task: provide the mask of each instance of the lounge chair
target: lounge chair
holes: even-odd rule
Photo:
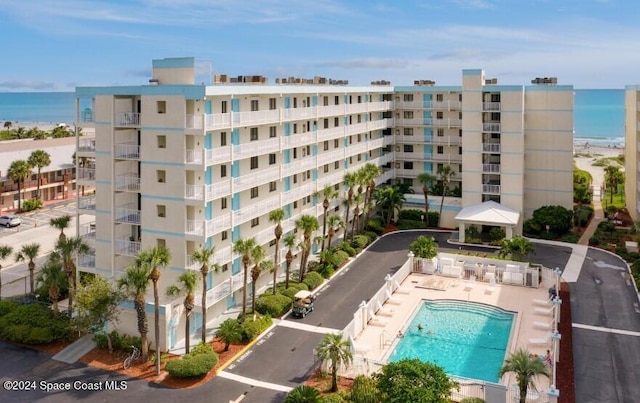
[[[534,309],[534,313],[536,314],[547,315],[552,315],[554,312],[555,305],[551,305],[551,306],[547,308],[537,307]]]
[[[469,280],[466,281],[464,289],[466,291],[470,291],[474,288],[476,280],[476,278],[475,276],[471,276]]]
[[[550,306],[552,302],[552,298],[548,298],[550,299],[533,299],[532,301],[534,305],[544,306],[546,307]]]
[[[489,284],[486,289],[486,293],[491,294],[496,288],[496,282],[495,275],[491,273],[488,273],[487,274],[489,280]]]
[[[548,322],[534,321],[533,325],[535,328],[548,330],[552,330],[554,326],[554,319],[552,319]]]
[[[541,345],[550,343],[552,334],[551,333],[547,333],[547,334],[545,337],[541,338],[530,338],[529,340],[529,344],[536,345]]]

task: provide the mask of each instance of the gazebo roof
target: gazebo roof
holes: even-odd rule
[[[509,225],[513,226],[518,224],[520,217],[520,212],[504,206],[494,201],[487,201],[480,204],[469,206],[464,208],[456,215],[455,220],[460,221],[485,224],[490,225]]]

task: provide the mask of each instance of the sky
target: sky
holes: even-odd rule
[[[640,84],[640,0],[239,0],[0,0],[0,40],[3,56],[0,65],[0,91],[73,91],[76,86],[146,85],[151,75],[151,60],[169,57],[194,56],[197,64],[197,82],[210,83],[211,74],[264,75],[273,83],[276,77],[323,77],[349,80],[350,84],[365,85],[375,80],[388,80],[394,85],[411,85],[416,79],[431,79],[438,85],[461,85],[462,69],[484,69],[488,78],[497,77],[499,84],[528,84],[534,77],[558,77],[558,84],[572,84],[576,88],[623,88],[628,84]]]

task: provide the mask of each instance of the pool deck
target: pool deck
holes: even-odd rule
[[[534,322],[550,323],[554,317],[552,313],[536,313],[535,308],[546,308],[551,306],[534,304],[532,300],[546,300],[548,296],[547,287],[533,288],[497,284],[491,292],[488,283],[477,281],[471,288],[466,280],[423,274],[411,273],[377,314],[354,340],[355,355],[376,362],[384,362],[390,350],[395,347],[398,331],[406,332],[411,318],[420,301],[445,299],[476,302],[499,307],[516,313],[511,337],[507,350],[507,356],[519,348],[525,348],[534,354],[545,355],[547,349],[552,349],[552,341],[542,344],[531,344],[530,339],[546,339],[551,331],[535,327]],[[534,381],[538,391],[547,391],[551,381],[545,377],[539,377]],[[501,382],[506,386],[516,383],[514,374],[507,373]]]

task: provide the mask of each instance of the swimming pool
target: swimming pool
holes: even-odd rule
[[[441,300],[439,301],[426,301],[420,306],[409,325],[389,356],[388,361],[395,362],[405,358],[417,358],[426,362],[431,362],[443,367],[447,374],[499,383],[498,373],[504,361],[515,314],[495,307],[479,304],[460,301]],[[422,324],[423,330],[418,330],[418,324]]]

